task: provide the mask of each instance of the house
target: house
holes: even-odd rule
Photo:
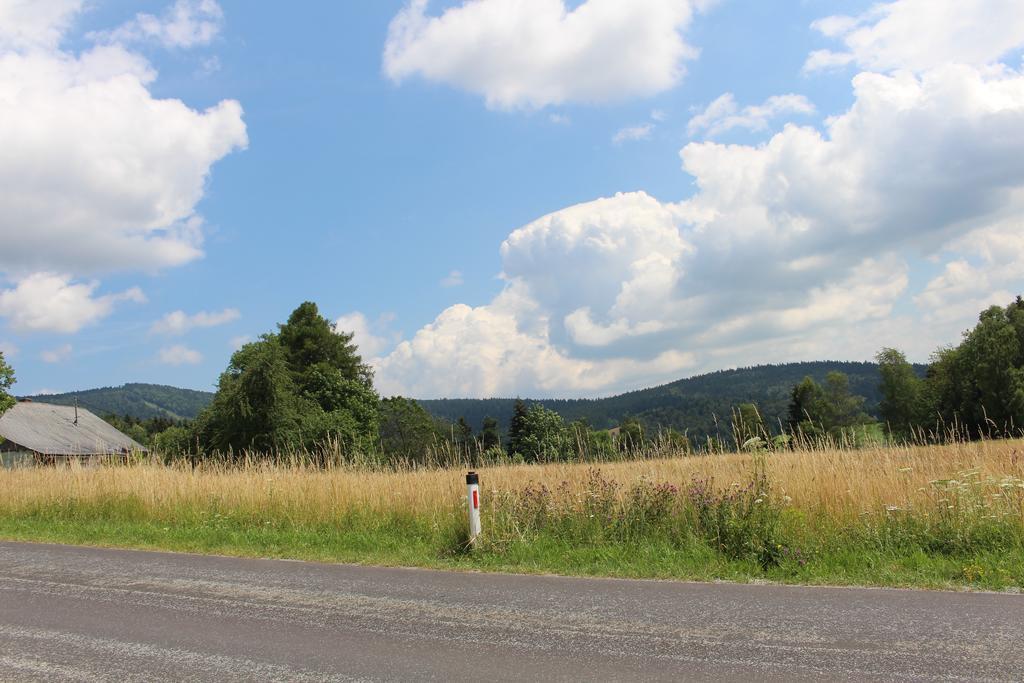
[[[105,456],[124,456],[134,452],[146,452],[144,447],[87,410],[78,407],[21,401],[0,416],[0,460],[5,467],[21,464],[52,464],[74,460],[85,463],[94,462]]]

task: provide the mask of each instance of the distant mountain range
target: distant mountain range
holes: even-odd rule
[[[161,385],[134,383],[116,387],[109,387],[57,394],[38,395],[29,397],[32,401],[62,405],[79,405],[99,416],[114,415],[135,417],[141,419],[160,417],[174,419],[194,419],[213,399],[213,393]]]
[[[668,384],[601,399],[551,400],[535,401],[562,415],[567,421],[586,419],[592,427],[601,429],[616,426],[626,417],[636,417],[650,430],[670,427],[690,434],[698,439],[721,432],[728,433],[733,409],[743,403],[755,403],[767,424],[774,425],[786,418],[792,387],[808,375],[821,384],[831,371],[843,372],[849,377],[851,393],[865,397],[865,411],[876,416],[880,399],[880,374],[877,364],[860,362],[820,361],[757,366],[716,372],[679,380]],[[515,403],[515,398],[495,399],[449,399],[420,401],[424,408],[437,417],[452,421],[462,417],[477,431],[485,417],[490,416],[498,420],[505,431]],[[928,366],[916,365],[915,369],[922,377]]]
[[[741,403],[755,403],[769,425],[785,419],[791,388],[807,375],[822,383],[829,372],[838,371],[848,375],[852,393],[866,397],[865,411],[875,415],[880,400],[878,367],[875,363],[822,361],[759,366],[721,371],[680,380],[664,385],[601,399],[547,400],[534,401],[560,413],[567,421],[585,419],[595,428],[603,429],[617,425],[626,417],[636,417],[652,429],[671,427],[700,438],[727,430],[732,410]],[[68,405],[77,404],[101,416],[109,414],[128,415],[142,419],[161,417],[192,420],[212,399],[213,393],[151,384],[127,384],[120,387],[111,387],[61,394],[31,396],[34,401]],[[420,400],[423,407],[436,417],[453,422],[463,416],[475,430],[479,430],[485,417],[494,417],[505,431],[515,403],[515,398]],[[914,368],[923,375],[927,366],[919,365]]]

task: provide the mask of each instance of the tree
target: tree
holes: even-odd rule
[[[927,416],[924,394],[924,384],[914,371],[902,352],[891,348],[884,348],[875,356],[880,369],[882,399],[879,406],[880,417],[894,433],[906,437],[923,427]]]
[[[963,345],[963,361],[973,374],[973,393],[976,398],[972,423],[985,426],[985,432],[991,427],[998,431],[1010,431],[1014,425],[1024,425],[1024,382],[1022,376],[1024,361],[1018,332],[1011,317],[1012,310],[1016,319],[1019,315],[1015,306],[1006,309],[995,305],[982,313],[978,324],[968,335]]]
[[[15,381],[15,374],[13,369],[6,361],[3,352],[0,350],[0,415],[14,405],[16,401],[9,391]]]
[[[288,322],[279,326],[278,338],[285,351],[290,370],[301,380],[303,374],[312,368],[323,365],[337,369],[345,379],[360,381],[367,386],[372,386],[372,369],[364,363],[358,354],[356,345],[352,343],[354,333],[336,331],[330,321],[321,315],[316,304],[311,302],[304,302],[290,314]]]
[[[158,453],[172,457],[179,457],[191,453],[195,447],[192,431],[188,428],[183,426],[172,426],[153,436],[153,447]]]
[[[642,449],[645,443],[644,430],[642,423],[636,417],[629,417],[622,421],[619,427],[619,434],[618,441],[619,449],[624,452],[633,452]]]
[[[800,429],[807,433],[806,427],[814,425],[821,420],[820,410],[822,399],[821,388],[810,376],[806,376],[802,381],[793,387],[788,408],[788,420],[790,429],[794,431]]]
[[[827,375],[822,396],[822,421],[828,429],[843,428],[865,423],[870,420],[863,410],[865,398],[853,395],[850,390],[848,377],[842,372],[831,372]]]
[[[242,450],[269,452],[299,449],[314,451],[328,447],[364,452],[376,446],[379,418],[379,398],[372,388],[372,374],[351,343],[352,334],[335,332],[328,321],[320,315],[315,304],[307,302],[300,305],[276,334],[264,334],[258,341],[245,345],[234,354],[226,371],[221,375],[213,402],[196,420],[196,430],[203,447],[217,451]]]
[[[559,460],[571,456],[573,449],[563,418],[557,413],[537,404],[522,407],[522,413],[518,413],[521,402],[516,404],[516,412],[513,417],[514,439],[510,432],[510,454],[519,456],[528,462]]]
[[[217,451],[248,450],[267,452],[301,447],[303,441],[299,412],[304,408],[297,392],[285,351],[274,335],[264,335],[259,341],[247,344],[233,354],[228,367],[220,377],[217,391],[211,404],[197,419],[197,430],[204,448]]]
[[[481,445],[483,450],[487,451],[493,448],[500,448],[500,435],[498,422],[494,417],[486,416],[483,421],[481,435]]]
[[[847,374],[835,371],[828,373],[824,386],[819,386],[811,377],[806,377],[792,389],[789,407],[789,428],[811,438],[821,436],[825,431],[837,436],[850,427],[870,422],[871,418],[863,412],[864,397],[852,394]]]
[[[524,453],[524,446],[522,442],[526,431],[527,409],[526,405],[522,400],[517,398],[514,405],[512,417],[509,424],[508,439],[508,452],[511,454]]]
[[[433,417],[416,401],[402,397],[392,397],[381,400],[379,433],[382,451],[390,457],[400,458],[408,462],[421,463],[425,462],[431,446],[437,443],[438,437],[437,426]]]
[[[458,444],[463,447],[468,447],[475,444],[473,430],[464,417],[459,417],[459,418],[455,426],[455,437]]]
[[[959,346],[940,349],[933,355],[926,379],[926,398],[930,407],[948,427],[959,424],[966,428],[970,436],[995,433],[1016,433],[1024,423],[1024,301],[1018,299],[1005,308],[994,306],[982,312],[975,328],[968,332]]]

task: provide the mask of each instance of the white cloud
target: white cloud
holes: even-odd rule
[[[567,125],[571,124],[571,119],[568,115],[556,113],[549,114],[549,121],[554,124],[559,125]]]
[[[761,146],[690,143],[680,152],[684,170],[694,178],[697,192],[682,203],[663,203],[643,193],[622,194],[557,211],[513,232],[501,247],[507,289],[485,307],[452,306],[377,363],[378,381],[390,392],[417,396],[552,395],[602,394],[671,379],[681,373],[733,365],[815,358],[866,358],[883,345],[903,345],[918,358],[941,344],[956,341],[956,332],[974,320],[980,300],[940,320],[931,310],[974,289],[991,288],[983,298],[1005,299],[1024,284],[1024,247],[1019,217],[1024,209],[1024,74],[1005,67],[977,67],[946,66],[919,75],[862,73],[853,80],[855,100],[849,111],[828,120],[824,131],[790,124]],[[921,288],[909,276],[909,260],[935,255],[946,265],[943,274]]]
[[[80,11],[84,0],[4,0],[0,5],[0,49],[56,48],[66,30],[70,27],[76,14]]]
[[[656,109],[651,111],[650,117],[653,121],[658,122],[664,122],[667,118],[667,113],[660,109]]]
[[[150,332],[156,334],[163,334],[180,336],[195,328],[208,328],[223,325],[239,319],[240,315],[239,310],[232,308],[228,308],[218,312],[209,312],[203,311],[190,315],[181,310],[173,311],[154,323],[150,328]]]
[[[70,344],[66,344],[54,349],[45,350],[40,353],[40,359],[47,363],[60,363],[69,359],[72,353],[73,349]]]
[[[177,345],[169,347],[163,348],[159,351],[159,361],[164,364],[173,366],[188,365],[196,365],[202,362],[203,358],[202,354],[196,350],[187,347],[182,345]]]
[[[812,27],[827,37],[841,41],[846,49],[841,51],[819,50],[812,53],[805,64],[805,71],[815,71],[855,63],[862,68],[879,71],[906,69],[920,72],[952,63],[982,65],[991,63],[1015,49],[1024,47],[1024,5],[1018,0],[898,0],[878,4],[859,16],[832,16],[813,22]]]
[[[969,320],[981,310],[995,304],[1005,305],[1017,295],[1023,293],[1020,289],[1024,278],[1024,220],[1014,216],[997,224],[971,232],[965,237],[948,244],[945,250],[951,259],[945,263],[942,273],[930,280],[924,290],[915,297],[915,302],[922,310],[928,320],[938,323],[947,323],[953,333],[964,320]]]
[[[17,281],[13,289],[0,290],[0,316],[7,318],[11,328],[25,332],[44,331],[63,333],[72,333],[109,315],[120,301],[145,302],[145,297],[138,288],[132,288],[121,293],[93,296],[99,286],[98,282],[74,283],[68,276],[46,273],[35,273]]]
[[[447,288],[461,286],[464,282],[462,273],[458,270],[453,270],[440,281],[441,286]]]
[[[427,14],[427,0],[412,0],[391,21],[383,57],[384,73],[396,83],[417,75],[429,81],[448,84],[484,96],[489,107],[501,109],[537,108],[571,102],[597,103],[652,95],[675,86],[685,73],[684,62],[696,58],[698,51],[685,42],[682,34],[691,23],[694,13],[710,3],[705,0],[587,0],[567,6],[566,0],[468,0],[433,17]]]
[[[230,152],[248,145],[240,104],[228,99],[200,113],[179,100],[155,98],[148,88],[157,75],[145,58],[119,45],[103,45],[75,53],[57,47],[80,9],[79,2],[5,2],[0,3],[0,125],[0,242],[0,271],[18,277],[43,270],[83,275],[120,270],[151,270],[183,264],[202,256],[202,220],[194,210],[203,195],[212,165]]]
[[[766,131],[769,127],[769,122],[783,114],[811,114],[815,112],[815,107],[807,98],[801,95],[791,94],[772,96],[760,105],[751,105],[740,109],[732,93],[725,93],[712,102],[703,112],[691,118],[688,124],[688,135],[693,136],[703,132],[706,138],[712,138],[729,131],[738,128],[754,131]]]
[[[647,123],[623,128],[617,131],[613,137],[612,141],[616,146],[628,141],[637,141],[650,139],[652,133],[654,128],[653,124]]]
[[[447,309],[431,324],[420,330],[411,340],[403,342],[390,354],[376,363],[377,384],[383,395],[400,394],[415,396],[509,396],[525,392],[534,395],[554,396],[599,393],[623,381],[636,382],[678,373],[692,364],[692,355],[678,351],[668,351],[650,360],[616,359],[612,361],[595,361],[573,358],[553,346],[542,329],[524,331],[513,295],[505,294],[489,305],[475,308],[460,304]]]
[[[111,43],[124,43],[148,41],[154,41],[171,48],[187,48],[210,43],[220,32],[223,22],[223,12],[216,0],[177,0],[174,4],[166,9],[160,17],[146,13],[139,13],[130,21],[111,31],[91,33],[90,38]]]
[[[385,329],[390,316],[383,316],[375,323],[371,323],[362,312],[357,311],[339,317],[334,326],[336,331],[353,334],[353,342],[358,348],[359,354],[367,360],[377,357],[387,350],[394,346],[394,341],[387,336]]]

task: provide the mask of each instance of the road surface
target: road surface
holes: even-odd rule
[[[918,680],[1007,681],[1024,679],[1024,595],[688,583],[451,573],[0,542],[0,680],[150,681],[155,680],[745,680]]]

